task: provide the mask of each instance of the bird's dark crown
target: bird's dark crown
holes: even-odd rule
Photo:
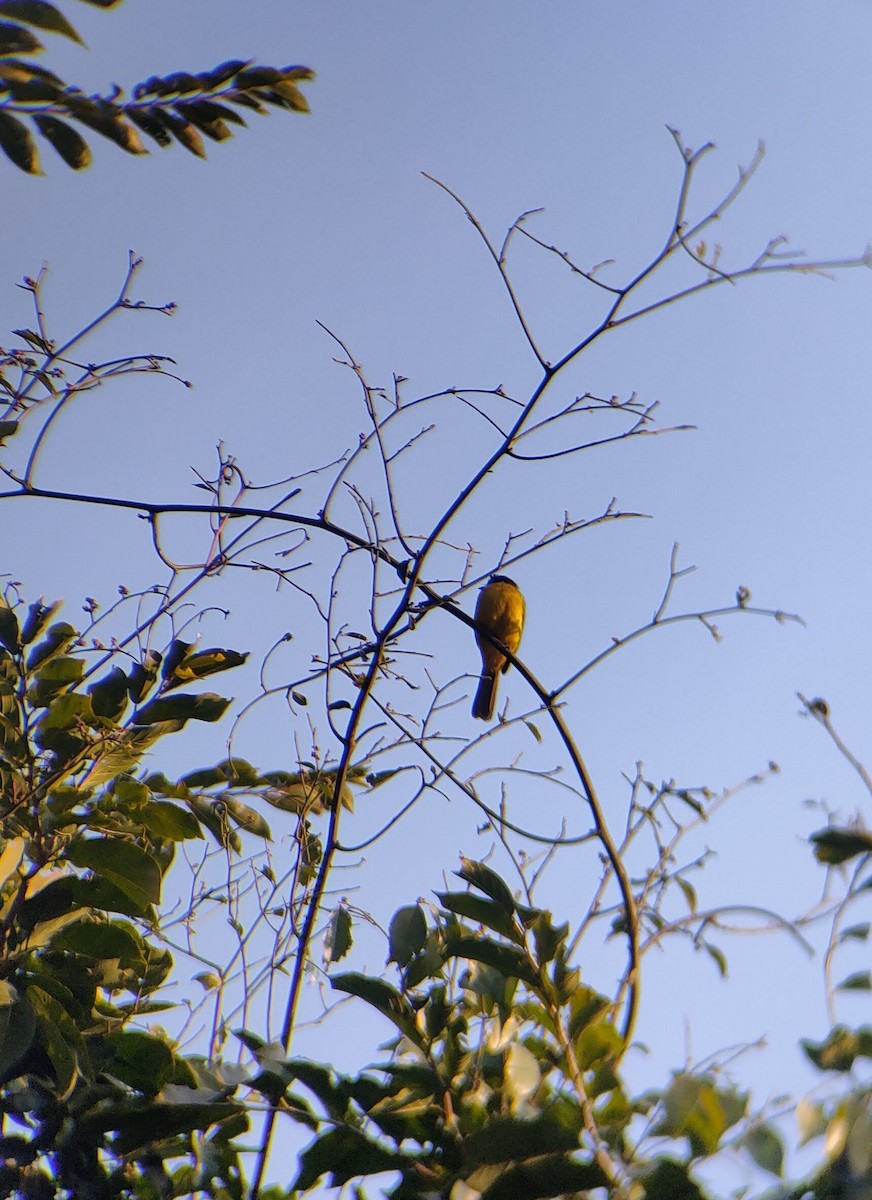
[[[495,574],[490,576],[488,584],[499,583],[505,583],[515,587],[518,586],[514,580],[507,576],[499,574]]]

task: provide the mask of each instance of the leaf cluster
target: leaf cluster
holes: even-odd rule
[[[234,59],[202,73],[178,72],[163,77],[153,76],[134,87],[131,101],[117,85],[106,95],[88,95],[33,59],[45,49],[35,30],[62,35],[82,45],[82,38],[61,11],[46,0],[0,0],[0,147],[14,164],[29,174],[43,173],[34,131],[53,148],[66,164],[77,171],[91,164],[91,149],[79,127],[98,133],[132,155],[148,153],[141,135],[163,148],[177,142],[199,158],[205,157],[204,137],[217,143],[231,138],[234,128],[247,124],[240,110],[263,114],[272,108],[303,113],[310,109],[299,84],[312,80],[313,71],[297,64],[280,69]],[[88,0],[102,9],[114,7],[118,0]]]
[[[205,1180],[210,1168],[224,1185],[240,1178],[232,1139],[247,1128],[246,1112],[198,1058],[183,1055],[162,1030],[142,1024],[172,1005],[163,995],[174,961],[159,937],[161,888],[179,843],[211,834],[226,844],[238,839],[237,827],[267,838],[269,830],[252,808],[208,795],[207,787],[133,774],[145,751],[192,720],[216,721],[230,702],[219,695],[181,691],[182,687],[241,664],[247,655],[219,648],[202,650],[176,639],[164,655],[149,650],[125,669],[116,664],[88,675],[88,651],[73,626],[56,618],[58,604],[11,605],[0,601],[0,1114],[4,1124],[1,1194],[127,1196],[133,1176],[165,1174],[164,1162],[182,1157],[187,1171],[197,1162]],[[224,769],[223,790],[241,779]]]

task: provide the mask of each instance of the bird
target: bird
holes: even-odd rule
[[[526,605],[523,595],[515,582],[505,575],[492,575],[480,591],[475,611],[476,630],[475,637],[482,659],[482,671],[472,708],[473,718],[488,720],[492,718],[495,704],[498,674],[508,670],[510,662],[498,646],[488,639],[488,634],[514,655],[520,644],[526,613]]]

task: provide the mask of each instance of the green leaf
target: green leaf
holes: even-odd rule
[[[511,913],[507,912],[504,904],[468,892],[439,892],[435,893],[442,907],[449,911],[503,935],[519,945],[523,945],[523,935]]]
[[[272,840],[270,827],[263,817],[253,809],[235,797],[224,795],[216,802],[218,807],[223,808],[231,820],[237,825],[247,831],[266,840]]]
[[[331,977],[330,981],[332,988],[358,997],[379,1011],[416,1045],[420,1044],[421,1036],[417,1028],[414,1010],[402,994],[385,981],[369,977],[356,973],[347,973]]]
[[[46,114],[34,114],[32,119],[41,133],[68,166],[75,170],[80,170],[89,166],[92,160],[91,151],[87,143],[73,127],[53,116]]]
[[[158,864],[152,856],[135,844],[114,838],[100,837],[79,840],[72,843],[66,853],[67,860],[75,866],[92,870],[97,874],[104,877],[134,899],[141,898],[146,903],[158,903],[160,899],[162,873]]]
[[[0,596],[0,645],[13,654],[19,653],[21,647],[18,621],[14,611]]]
[[[201,839],[203,835],[199,823],[191,813],[174,804],[167,802],[150,802],[138,811],[137,817],[152,834],[175,841],[181,841],[191,839]]]
[[[213,693],[195,694],[179,693],[172,696],[159,697],[137,711],[133,718],[133,725],[150,725],[168,721],[179,721],[183,723],[190,719],[211,722],[220,720],[231,701]]]
[[[689,1165],[664,1157],[658,1159],[652,1171],[641,1179],[644,1189],[644,1200],[707,1200],[705,1195],[689,1175]]]
[[[828,827],[810,835],[809,840],[813,845],[816,859],[824,865],[837,865],[843,863],[858,855],[868,853],[872,850],[872,834],[859,829],[849,829]]]
[[[754,1124],[743,1137],[740,1144],[747,1150],[756,1164],[764,1170],[776,1176],[782,1176],[784,1161],[784,1146],[781,1138],[775,1129],[769,1124]]]
[[[62,13],[45,0],[0,0],[0,17],[10,17],[50,32],[63,35],[80,44],[85,45],[80,36]]]
[[[600,1166],[594,1162],[580,1162],[563,1154],[544,1156],[515,1166],[506,1171],[481,1193],[481,1200],[540,1200],[545,1197],[555,1197],[582,1194],[607,1186],[609,1182]]]
[[[800,1044],[811,1062],[821,1071],[850,1072],[857,1057],[872,1057],[872,1027],[866,1026],[854,1031],[837,1024],[823,1042],[816,1043],[808,1039],[801,1040]]]
[[[723,951],[718,947],[708,942],[702,943],[706,951],[716,964],[721,978],[727,978],[728,972],[728,965],[726,957]]]
[[[67,928],[53,938],[51,945],[53,950],[63,950],[96,960],[117,959],[124,965],[143,966],[145,961],[144,945],[133,929],[115,922],[97,921],[81,921]]]
[[[324,939],[327,963],[331,964],[340,961],[349,951],[353,943],[351,914],[345,904],[339,904],[332,913]]]
[[[579,1065],[582,1070],[587,1070],[594,1066],[613,1061],[624,1049],[623,1038],[609,1019],[602,1019],[585,1026],[575,1041],[575,1050]]]
[[[43,665],[37,673],[27,693],[27,697],[34,707],[48,707],[56,695],[63,689],[78,682],[84,673],[85,665],[83,659],[70,656],[60,656],[51,659]]]
[[[567,1126],[560,1123],[548,1112],[531,1119],[512,1117],[493,1117],[483,1127],[468,1138],[465,1147],[465,1155],[472,1166],[503,1163],[558,1151],[572,1152],[578,1149],[583,1120],[581,1112],[577,1111],[575,1120]]]
[[[292,1186],[293,1191],[304,1191],[312,1187],[325,1173],[329,1173],[329,1187],[339,1187],[355,1177],[395,1170],[404,1163],[403,1157],[372,1141],[352,1127],[333,1129],[319,1137],[301,1154],[298,1174]]]
[[[30,1048],[36,1031],[36,1015],[32,1007],[24,997],[17,997],[11,1004],[7,1003],[0,1004],[0,1077],[7,1079],[12,1070],[21,1060]]]
[[[26,996],[36,1015],[37,1030],[36,1036],[51,1063],[61,1094],[66,1096],[72,1089],[78,1075],[77,1049],[81,1044],[81,1037],[75,1024],[61,1004],[38,984],[30,984],[27,989]]]
[[[693,1155],[705,1155],[713,1153],[719,1146],[720,1140],[727,1127],[725,1115],[716,1089],[710,1081],[704,1077],[682,1073],[675,1076],[663,1097],[665,1116],[663,1131],[675,1136],[686,1136],[690,1142]]]
[[[455,873],[461,878],[502,906],[508,913],[514,914],[516,906],[510,890],[501,877],[483,863],[461,856],[461,869]]]
[[[394,915],[389,925],[389,953],[388,962],[394,962],[404,968],[423,949],[427,935],[426,919],[421,906],[416,904],[400,908]]]
[[[104,1065],[104,1069],[130,1086],[150,1096],[155,1096],[172,1077],[174,1064],[173,1054],[169,1045],[160,1038],[140,1031],[128,1030],[110,1034],[104,1041],[110,1056]]]
[[[611,1008],[611,1000],[586,985],[582,985],[576,989],[570,1000],[570,1019],[568,1031],[570,1037],[574,1040],[581,1031],[596,1021]]]
[[[513,978],[522,980],[535,989],[541,988],[541,979],[524,952],[515,946],[507,946],[484,937],[457,936],[451,932],[446,940],[446,952],[448,956],[468,959],[482,963],[496,971],[504,978]]]
[[[872,974],[868,971],[861,971],[850,975],[837,985],[837,990],[844,991],[850,991],[854,990],[863,991],[867,991],[872,990]]]

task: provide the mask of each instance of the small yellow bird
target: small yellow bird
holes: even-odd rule
[[[482,657],[482,672],[472,708],[472,717],[484,720],[492,719],[495,704],[498,674],[509,670],[510,662],[496,645],[483,636],[483,631],[489,633],[514,655],[520,644],[525,619],[526,605],[521,591],[513,580],[503,575],[493,575],[480,591],[475,612],[475,619],[479,628],[475,630],[476,641]]]

